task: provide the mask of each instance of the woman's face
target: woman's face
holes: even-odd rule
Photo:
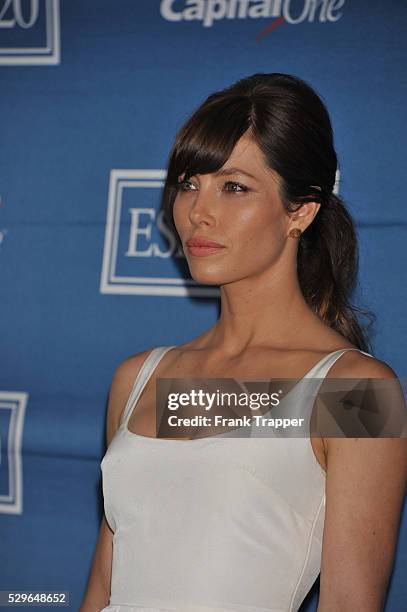
[[[261,150],[251,138],[244,135],[237,143],[230,157],[218,173],[191,176],[189,180],[180,186],[174,204],[173,212],[175,225],[181,240],[192,278],[199,283],[221,285],[259,274],[270,268],[280,257],[286,244],[289,227],[289,217],[285,211],[278,192],[279,179],[277,174],[266,166]],[[195,236],[208,239],[219,243],[225,247],[204,256],[193,255],[187,245],[187,240]],[[184,174],[177,178],[183,180]]]

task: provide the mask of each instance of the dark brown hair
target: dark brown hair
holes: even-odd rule
[[[366,332],[376,317],[370,311],[350,305],[348,299],[356,284],[358,265],[357,239],[353,220],[342,199],[333,193],[338,161],[334,146],[331,122],[325,105],[315,91],[303,79],[282,73],[259,73],[239,80],[231,86],[210,95],[193,113],[179,130],[169,155],[167,175],[163,191],[162,206],[164,218],[173,233],[179,247],[181,243],[173,219],[172,209],[177,192],[178,177],[185,172],[185,180],[196,174],[212,173],[220,169],[230,156],[236,143],[247,130],[264,154],[269,167],[280,175],[280,195],[287,213],[297,210],[303,203],[314,201],[322,203],[318,213],[300,237],[297,258],[297,269],[300,287],[309,306],[322,320],[362,350],[369,351],[369,342]],[[357,318],[357,312],[362,313],[370,319],[369,325],[362,328]]]

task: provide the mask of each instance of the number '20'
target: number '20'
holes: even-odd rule
[[[3,7],[0,10],[0,28],[13,28],[16,24],[22,28],[27,29],[32,27],[37,20],[39,11],[39,0],[29,0],[29,11],[25,10],[23,15],[22,4],[21,0],[5,0]],[[5,18],[5,14],[10,7],[13,14],[13,18]]]

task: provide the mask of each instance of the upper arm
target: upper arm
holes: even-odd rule
[[[126,404],[142,364],[151,350],[147,350],[135,354],[122,361],[116,368],[113,374],[109,394],[106,421],[106,442],[108,447],[120,423]]]
[[[106,519],[105,513],[103,515],[93,558],[91,571],[86,592],[80,610],[84,612],[101,608],[108,605],[110,590],[112,562],[112,552],[113,533]],[[106,441],[108,447],[119,425],[122,415],[139,370],[149,351],[144,351],[128,357],[117,366],[113,375],[109,393],[106,421]]]
[[[407,472],[407,438],[325,438],[327,467],[325,519],[321,563],[319,612],[354,609],[360,612],[378,612],[383,610],[387,587],[393,564],[402,505],[405,492]],[[366,357],[360,360],[353,359],[351,368],[340,372],[341,377],[397,378],[392,369],[382,362]]]

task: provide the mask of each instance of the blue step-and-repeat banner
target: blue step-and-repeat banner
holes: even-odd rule
[[[323,98],[331,115],[340,165],[338,190],[356,221],[360,244],[360,279],[353,302],[376,313],[372,350],[402,377],[406,375],[406,330],[407,208],[405,201],[407,126],[403,113],[407,98],[407,2],[399,0],[0,0],[0,218],[1,340],[0,401],[0,590],[69,590],[72,610],[78,610],[85,589],[102,514],[100,461],[105,451],[105,420],[108,393],[114,369],[123,358],[150,347],[187,342],[212,325],[218,316],[218,292],[194,292],[194,282],[180,276],[179,259],[158,208],[173,136],[188,116],[208,95],[242,77],[259,72],[286,72],[307,80]],[[407,560],[407,518],[404,512],[386,610],[405,611]],[[316,611],[318,581],[301,610]]]

